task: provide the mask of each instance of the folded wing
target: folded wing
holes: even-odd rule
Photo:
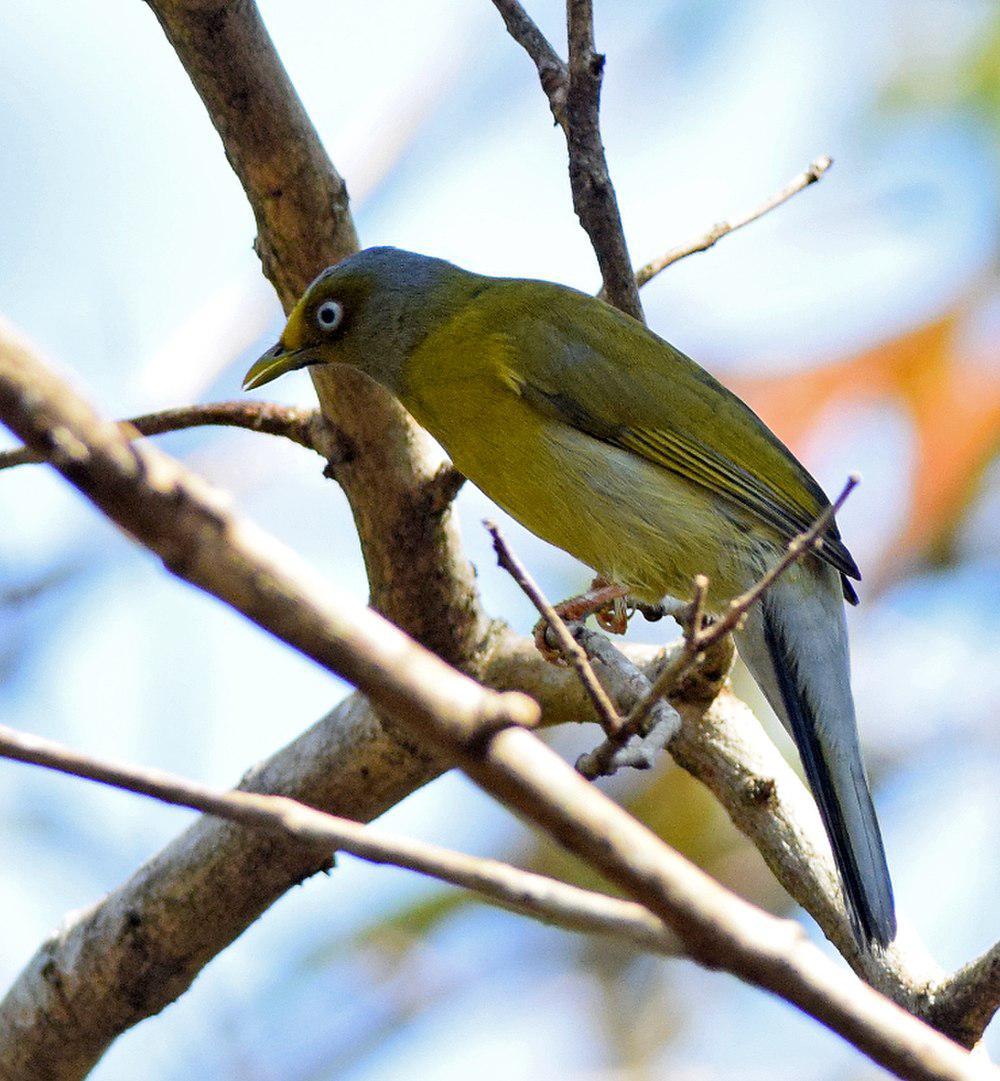
[[[771,527],[785,543],[808,528],[830,503],[817,483],[755,413],[696,363],[633,320],[587,296],[551,286],[560,292],[550,305],[521,312],[511,324],[519,329],[509,344],[523,359],[509,379],[528,402],[591,436],[634,453],[732,503]],[[860,579],[859,569],[842,541],[835,523],[830,523],[817,554],[842,574],[845,598],[856,604],[857,596],[847,579]]]

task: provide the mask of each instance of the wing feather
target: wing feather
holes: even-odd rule
[[[808,528],[830,503],[818,484],[752,410],[693,361],[635,321],[589,296],[546,283],[535,283],[539,289],[554,291],[546,304],[533,299],[521,309],[524,292],[508,293],[500,282],[481,299],[496,302],[506,325],[510,351],[520,360],[510,380],[535,407],[588,434],[637,455],[723,498],[772,528],[785,543]],[[856,594],[846,578],[860,579],[858,567],[842,541],[835,523],[830,523],[817,554],[843,574],[845,598],[856,604]]]
[[[691,437],[674,432],[624,428],[614,442],[742,506],[770,525],[787,541],[808,529],[825,507],[819,506],[813,511],[789,499],[747,471]],[[819,554],[838,570],[849,577],[856,577],[858,573],[855,563],[833,526],[824,536],[822,549]]]

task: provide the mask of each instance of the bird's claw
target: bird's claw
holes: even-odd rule
[[[552,644],[555,635],[550,633],[550,626],[546,619],[542,618],[535,625],[532,631],[535,647],[547,663],[560,667],[568,667],[568,662],[563,653],[557,646]]]
[[[567,625],[581,623],[591,615],[595,616],[600,627],[610,633],[623,634],[627,628],[629,614],[625,601],[625,590],[620,586],[608,582],[602,578],[596,578],[587,592],[555,605],[555,611]],[[567,662],[555,642],[546,619],[542,618],[534,627],[533,636],[536,647],[547,662],[565,667]]]
[[[607,632],[617,634],[623,634],[627,631],[629,615],[624,597],[618,597],[609,604],[599,609],[594,613],[598,625]]]

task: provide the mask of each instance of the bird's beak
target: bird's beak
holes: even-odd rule
[[[244,378],[242,389],[246,391],[262,386],[289,372],[301,369],[315,362],[308,349],[288,350],[280,339],[277,344],[265,352],[251,367]]]

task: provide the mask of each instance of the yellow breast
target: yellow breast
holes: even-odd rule
[[[695,573],[709,574],[713,595],[723,599],[744,588],[746,573],[746,550],[734,551],[742,532],[727,527],[717,500],[707,492],[625,450],[604,443],[556,419],[541,414],[519,394],[518,363],[511,340],[500,334],[483,334],[467,314],[435,331],[409,359],[403,402],[416,419],[442,444],[458,469],[495,502],[534,533],[646,600],[660,600],[664,595],[689,596]]]

